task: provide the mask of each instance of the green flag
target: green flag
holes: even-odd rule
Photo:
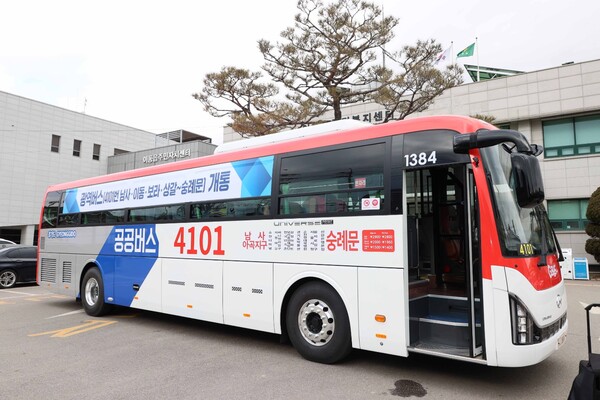
[[[461,51],[457,54],[457,58],[460,57],[469,57],[473,56],[474,53],[475,43],[473,43]]]

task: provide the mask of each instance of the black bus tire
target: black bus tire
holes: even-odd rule
[[[95,267],[90,269],[86,272],[82,281],[81,292],[81,299],[84,310],[88,315],[98,317],[106,314],[111,310],[111,305],[104,302],[104,285],[100,271]]]
[[[302,357],[308,360],[321,363],[332,364],[342,360],[351,352],[352,348],[349,319],[346,308],[340,296],[332,287],[322,281],[314,281],[304,284],[295,290],[291,297],[286,310],[286,325],[289,338],[294,347]]]

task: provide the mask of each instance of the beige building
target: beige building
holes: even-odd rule
[[[169,145],[160,147],[149,148],[133,152],[119,154],[109,157],[108,162],[108,173],[118,172],[173,162],[200,157],[213,154],[216,147],[210,138],[183,130],[159,134],[158,136],[169,139]]]
[[[166,134],[160,135],[8,93],[0,91],[0,205],[0,238],[7,239],[23,244],[36,243],[36,232],[45,191],[48,185],[106,174],[109,169],[109,159],[124,160],[122,164],[114,167],[114,171],[126,169],[127,160],[136,159],[136,151],[144,151],[139,157],[140,163],[132,166],[138,167],[173,161],[191,154],[199,146],[202,150],[208,145],[207,153],[212,153],[212,145],[201,142],[195,146],[189,143],[177,144],[177,137],[171,138]],[[151,157],[151,161],[144,163],[144,157]],[[178,158],[174,156],[176,149]]]

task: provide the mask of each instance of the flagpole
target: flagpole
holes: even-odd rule
[[[477,82],[481,81],[480,80],[480,74],[479,57],[479,50],[478,43],[478,39],[476,36],[475,49],[477,53]]]
[[[451,65],[455,64],[455,57],[453,45],[453,41],[451,41],[451,48],[450,52],[451,51],[452,58],[451,62],[452,61]]]

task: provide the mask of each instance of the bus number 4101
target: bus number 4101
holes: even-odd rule
[[[220,256],[225,254],[225,252],[222,248],[222,226],[216,226],[213,231],[207,226],[203,226],[197,230],[196,226],[192,226],[186,230],[184,227],[180,227],[177,234],[174,242],[174,246],[179,248],[180,254],[184,254],[184,251],[190,255],[198,254],[198,251],[205,256],[211,253],[214,255]]]

